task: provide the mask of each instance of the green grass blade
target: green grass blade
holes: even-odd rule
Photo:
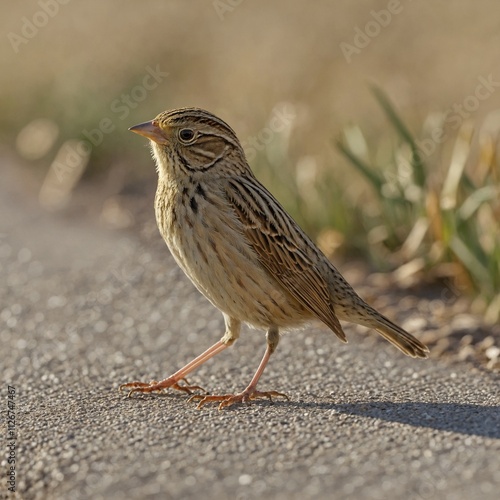
[[[461,206],[458,211],[458,215],[461,219],[465,220],[470,218],[479,208],[482,204],[498,198],[500,197],[500,189],[495,186],[486,186],[475,191],[465,200]]]
[[[469,247],[460,239],[456,236],[453,236],[450,241],[449,245],[451,249],[468,270],[474,278],[474,280],[479,286],[483,285],[488,286],[491,282],[489,271],[471,251]]]
[[[351,150],[340,140],[336,141],[336,145],[339,150],[351,163],[372,185],[379,196],[381,196],[382,187],[384,183],[384,179],[379,175],[367,164],[357,156],[351,152]]]
[[[425,187],[426,181],[425,166],[414,138],[406,126],[385,94],[376,86],[372,86],[371,88],[375,97],[383,109],[387,117],[401,137],[409,144],[412,152],[412,163],[414,179],[416,183],[419,187]]]

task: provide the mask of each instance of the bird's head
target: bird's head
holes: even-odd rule
[[[216,172],[221,175],[240,172],[248,168],[242,148],[233,130],[224,121],[207,111],[197,108],[182,108],[169,111],[165,111],[152,120],[132,127],[128,130],[150,139],[154,157],[157,163],[159,174],[186,175],[190,176],[196,173],[211,172]]]

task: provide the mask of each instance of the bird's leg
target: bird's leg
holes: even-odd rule
[[[230,406],[235,403],[246,402],[256,399],[263,398],[267,398],[272,401],[272,396],[281,396],[288,399],[287,395],[274,391],[257,391],[256,388],[259,380],[267,365],[271,355],[275,350],[279,341],[279,330],[275,327],[271,327],[268,331],[266,336],[267,340],[267,345],[265,353],[250,383],[243,392],[237,394],[219,395],[210,395],[206,396],[200,395],[193,395],[189,401],[199,401],[197,407],[200,408],[204,405],[211,402],[220,402],[219,409]]]
[[[136,381],[123,384],[119,387],[119,391],[128,390],[129,397],[136,392],[145,393],[160,392],[164,389],[170,388],[182,391],[190,394],[194,390],[204,390],[199,386],[193,385],[189,385],[186,379],[187,375],[211,358],[233,344],[239,336],[241,322],[225,315],[226,329],[225,335],[211,347],[169,377],[161,381],[142,382]],[[180,385],[181,380],[185,382],[185,385]]]
[[[146,393],[155,392],[159,392],[167,388],[171,388],[183,391],[189,394],[194,390],[204,390],[199,386],[194,386],[188,385],[185,377],[191,372],[206,361],[228,347],[229,346],[221,341],[217,341],[214,345],[169,377],[161,381],[142,382],[136,381],[123,384],[119,387],[120,391],[125,390],[129,390],[128,396],[130,397],[133,393],[138,392]],[[180,381],[185,381],[186,385],[179,385]]]

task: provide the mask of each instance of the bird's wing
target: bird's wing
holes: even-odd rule
[[[325,258],[274,197],[254,178],[237,177],[228,179],[226,190],[227,197],[243,226],[245,235],[259,258],[262,265],[277,282],[303,306],[314,314],[328,326],[343,342],[347,340],[333,308],[328,284],[318,268],[315,257]]]

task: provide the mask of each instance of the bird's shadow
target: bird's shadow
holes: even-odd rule
[[[322,403],[306,402],[282,401],[274,403],[277,405],[292,406],[303,409],[329,409],[340,413],[365,417],[392,422],[397,422],[417,427],[430,428],[442,431],[449,431],[469,435],[500,439],[500,406],[490,406],[475,404],[452,403],[402,402],[378,401],[366,401],[351,403]]]
[[[416,427],[427,428],[458,433],[466,435],[500,439],[500,406],[492,406],[464,403],[414,402],[370,401],[362,401],[351,403],[343,403],[313,402],[273,399],[273,401],[260,400],[250,403],[269,407],[282,408],[286,410],[292,408],[299,410],[330,410],[340,413],[393,422],[402,423]],[[182,400],[186,395],[174,393],[162,393],[154,395]],[[222,411],[228,412],[245,410],[244,405],[237,404]]]

